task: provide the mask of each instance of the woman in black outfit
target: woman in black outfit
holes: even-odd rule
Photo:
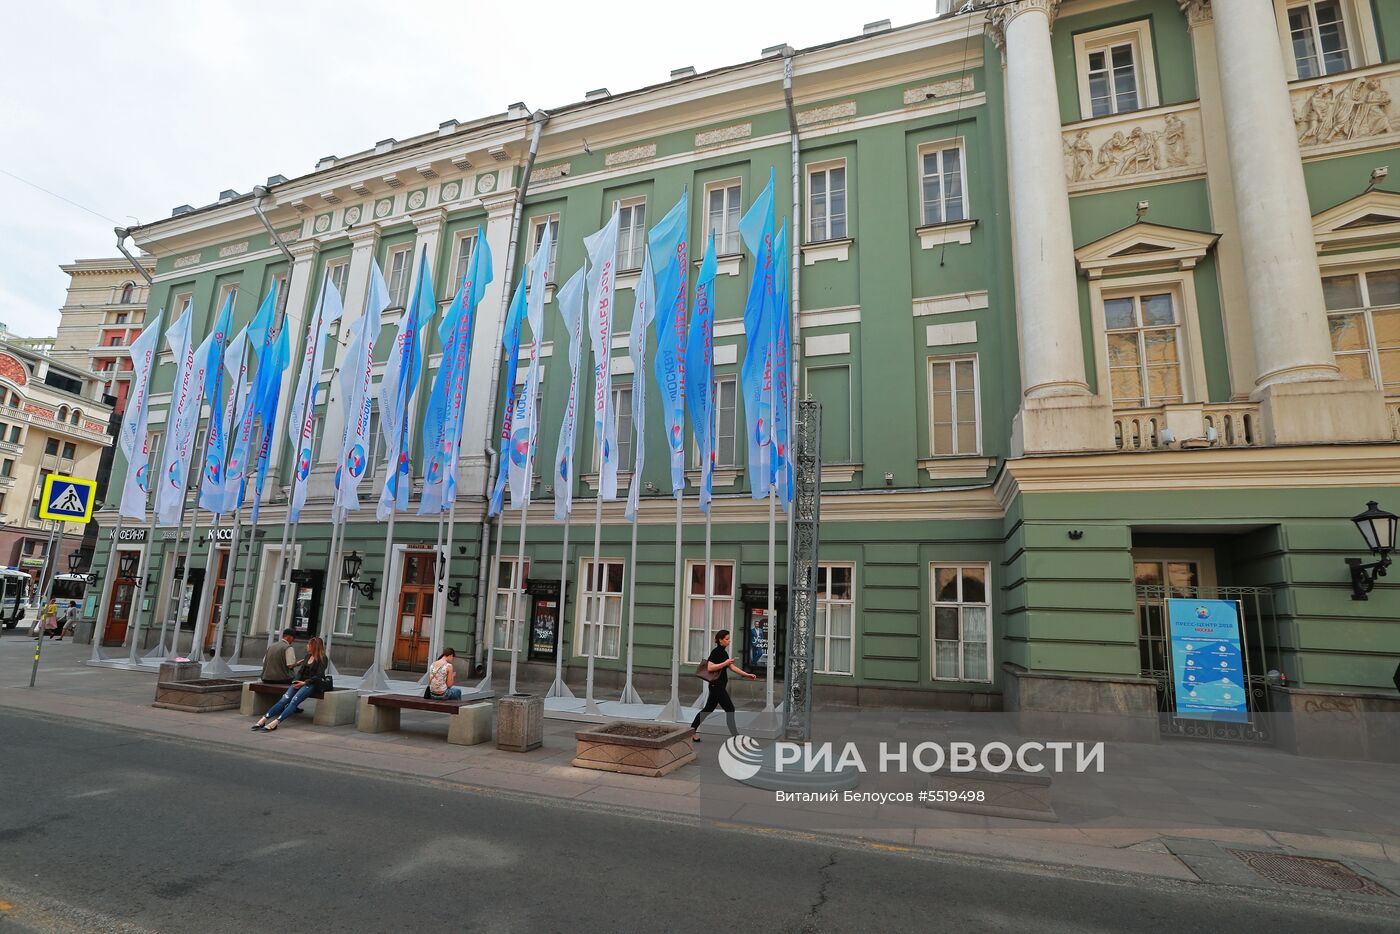
[[[756,675],[743,671],[729,655],[727,649],[731,640],[730,630],[725,629],[718,632],[715,637],[716,645],[708,659],[708,670],[719,673],[717,679],[708,683],[708,693],[706,706],[695,718],[692,725],[694,743],[701,741],[697,731],[704,719],[718,706],[725,711],[727,725],[731,735],[738,735],[734,714],[735,707],[727,691],[727,678],[729,669],[750,680],[756,679]]]
[[[308,643],[308,654],[299,667],[294,680],[278,702],[251,729],[255,731],[274,732],[283,720],[297,712],[302,702],[314,692],[325,687],[325,679],[328,663],[323,640],[313,637]]]

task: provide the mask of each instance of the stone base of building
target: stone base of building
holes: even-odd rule
[[[1331,381],[1280,383],[1258,390],[1253,396],[1261,405],[1263,445],[1280,445],[1346,442],[1390,441],[1395,437],[1382,393],[1369,381]]]
[[[1330,691],[1270,685],[1269,691],[1278,749],[1296,754],[1315,757],[1394,762],[1400,762],[1400,696],[1382,693]]]
[[[1023,399],[1021,408],[1013,419],[1011,445],[1012,457],[1038,454],[1110,451],[1114,448],[1112,405],[1101,398],[1089,394]]]
[[[1004,698],[1005,710],[1016,713],[1021,732],[1081,740],[1109,740],[1154,743],[1161,739],[1155,681],[1136,677],[1032,672],[1012,663],[1003,663],[1002,669],[1006,676]]]

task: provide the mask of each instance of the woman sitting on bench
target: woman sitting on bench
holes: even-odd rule
[[[313,637],[307,644],[308,654],[299,667],[294,680],[276,704],[251,728],[255,731],[275,731],[282,720],[297,712],[302,702],[314,692],[328,688],[326,672],[328,665],[324,643],[319,637]]]
[[[455,678],[455,650],[447,647],[430,667],[428,675],[428,685],[425,691],[425,698],[432,700],[460,700],[462,695],[460,688],[454,686]]]

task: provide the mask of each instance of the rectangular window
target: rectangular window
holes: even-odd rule
[[[1304,79],[1334,74],[1351,68],[1351,57],[1348,46],[1346,22],[1340,0],[1306,0],[1290,4],[1287,11],[1291,43],[1298,77]]]
[[[196,432],[193,445],[190,451],[186,490],[196,490],[201,480],[202,463],[205,452],[205,445],[207,429],[199,428]]]
[[[116,312],[114,324],[124,324],[128,321],[128,316],[126,312]]]
[[[931,226],[965,220],[967,216],[964,192],[962,148],[957,145],[922,150],[920,154],[922,212],[923,226]]]
[[[1104,299],[1105,326],[1113,404],[1125,407],[1147,407],[1183,401],[1178,319],[1174,296],[1170,293],[1154,293]]]
[[[737,380],[732,377],[722,377],[715,380],[715,442],[716,466],[732,467],[737,465],[737,407],[738,387]]]
[[[387,284],[390,306],[402,308],[406,306],[412,271],[412,245],[404,245],[392,249],[389,255],[389,272]]]
[[[336,289],[344,302],[348,283],[348,277],[350,264],[348,258],[329,262],[326,270],[330,282]]]
[[[943,680],[991,682],[990,621],[990,605],[988,595],[988,566],[936,564],[932,565],[933,589],[932,611],[933,635],[933,679]]]
[[[849,564],[820,564],[817,570],[814,670],[818,673],[848,675],[853,674],[853,628],[854,610],[853,587],[854,566]]]
[[[847,235],[846,200],[846,170],[844,162],[808,168],[808,190],[809,242],[846,239]]]
[[[980,452],[980,404],[976,360],[975,356],[954,358],[929,358],[930,427],[931,431],[930,456],[974,455]]]
[[[688,595],[686,663],[695,664],[708,657],[714,646],[713,634],[722,629],[732,629],[734,602],[734,566],[732,562],[712,562],[711,612],[708,624],[705,618],[706,577],[704,561],[687,562]]]
[[[21,431],[21,426],[11,426],[9,439],[11,443],[20,443]]]
[[[843,464],[854,463],[852,432],[852,402],[850,366],[814,367],[806,371],[806,392],[822,404],[821,454],[823,464]]]
[[[618,658],[620,654],[624,563],[620,560],[600,559],[595,567],[593,560],[584,558],[579,579],[582,583],[578,606],[575,655],[586,656],[596,651],[596,658]],[[601,619],[601,632],[596,628]]]
[[[612,400],[616,417],[618,466],[619,472],[626,472],[632,470],[634,445],[632,411],[632,390],[630,384],[625,386],[614,386],[612,393]],[[597,437],[594,441],[593,466],[595,471],[600,470],[601,460]]]
[[[477,228],[472,228],[457,234],[454,256],[452,291],[454,295],[461,284],[467,272],[471,256],[477,241]]]
[[[62,454],[61,456],[65,459],[71,459],[75,457],[75,445],[70,442],[63,445]]]
[[[50,438],[46,440],[45,455],[50,456],[58,455],[59,449],[59,441],[55,438]]]
[[[1140,97],[1137,75],[1135,46],[1133,42],[1124,42],[1092,50],[1088,54],[1088,81],[1092,116],[1096,117],[1138,110]]]
[[[7,457],[0,466],[0,476],[8,478],[13,476],[14,460]]]
[[[641,269],[646,241],[646,207],[645,198],[637,198],[615,202],[619,215],[619,232],[617,246],[617,270]]]
[[[148,470],[152,476],[158,474],[162,454],[163,432],[151,430],[148,434],[148,450],[147,460]]]
[[[1323,278],[1323,287],[1335,359],[1344,379],[1371,380],[1388,395],[1400,394],[1400,268]]]
[[[380,428],[379,400],[375,399],[371,403],[371,410],[366,448],[368,453],[366,465],[362,480],[362,484],[373,480],[378,461],[383,458],[384,442]]]
[[[738,254],[741,250],[739,223],[741,212],[741,183],[737,180],[727,180],[706,186],[706,200],[707,222],[705,240],[695,252],[701,257],[710,232],[714,233],[716,255]]]
[[[172,321],[184,312],[185,308],[192,303],[192,292],[181,292],[174,295],[170,306],[173,311],[170,317]]]
[[[528,581],[529,565],[528,558],[524,565],[525,581],[521,578],[519,566],[515,558],[501,557],[494,593],[494,620],[493,643],[496,650],[510,652],[513,643],[518,649],[523,649],[524,622],[527,614],[528,596],[522,589],[524,582]],[[513,593],[515,597],[514,616],[515,625],[511,625],[510,600]]]
[[[534,218],[531,223],[530,252],[531,257],[537,252],[543,240],[546,226],[549,230],[552,244],[546,276],[549,283],[553,283],[556,279],[559,238],[560,215],[555,213]]]

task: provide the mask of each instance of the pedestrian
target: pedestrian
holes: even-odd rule
[[[66,609],[63,629],[61,635],[76,636],[76,626],[79,616],[79,609],[78,604],[74,601],[70,600]]]
[[[731,735],[738,735],[734,714],[735,707],[727,691],[727,679],[729,669],[750,680],[755,680],[757,676],[741,669],[727,652],[731,639],[730,630],[719,630],[715,637],[715,647],[704,664],[707,671],[718,674],[715,680],[707,681],[708,691],[706,706],[697,714],[692,723],[693,741],[700,742],[698,729],[707,716],[718,706],[725,710],[727,726]]]
[[[461,700],[461,689],[454,686],[455,678],[455,649],[445,648],[441,655],[430,667],[428,674],[428,683],[425,693],[425,699],[436,700]]]
[[[319,637],[313,637],[307,644],[307,655],[298,668],[295,678],[279,700],[251,729],[258,731],[275,731],[283,720],[297,712],[302,702],[315,691],[331,689],[330,679],[326,674],[328,663],[324,643]]]
[[[263,683],[272,684],[290,684],[293,680],[293,672],[297,665],[294,648],[295,633],[293,629],[287,628],[282,631],[282,638],[269,647],[264,656],[260,678]]]
[[[58,609],[56,601],[50,599],[45,606],[42,615],[42,630],[51,640],[57,637],[58,641],[62,641],[58,621]]]

